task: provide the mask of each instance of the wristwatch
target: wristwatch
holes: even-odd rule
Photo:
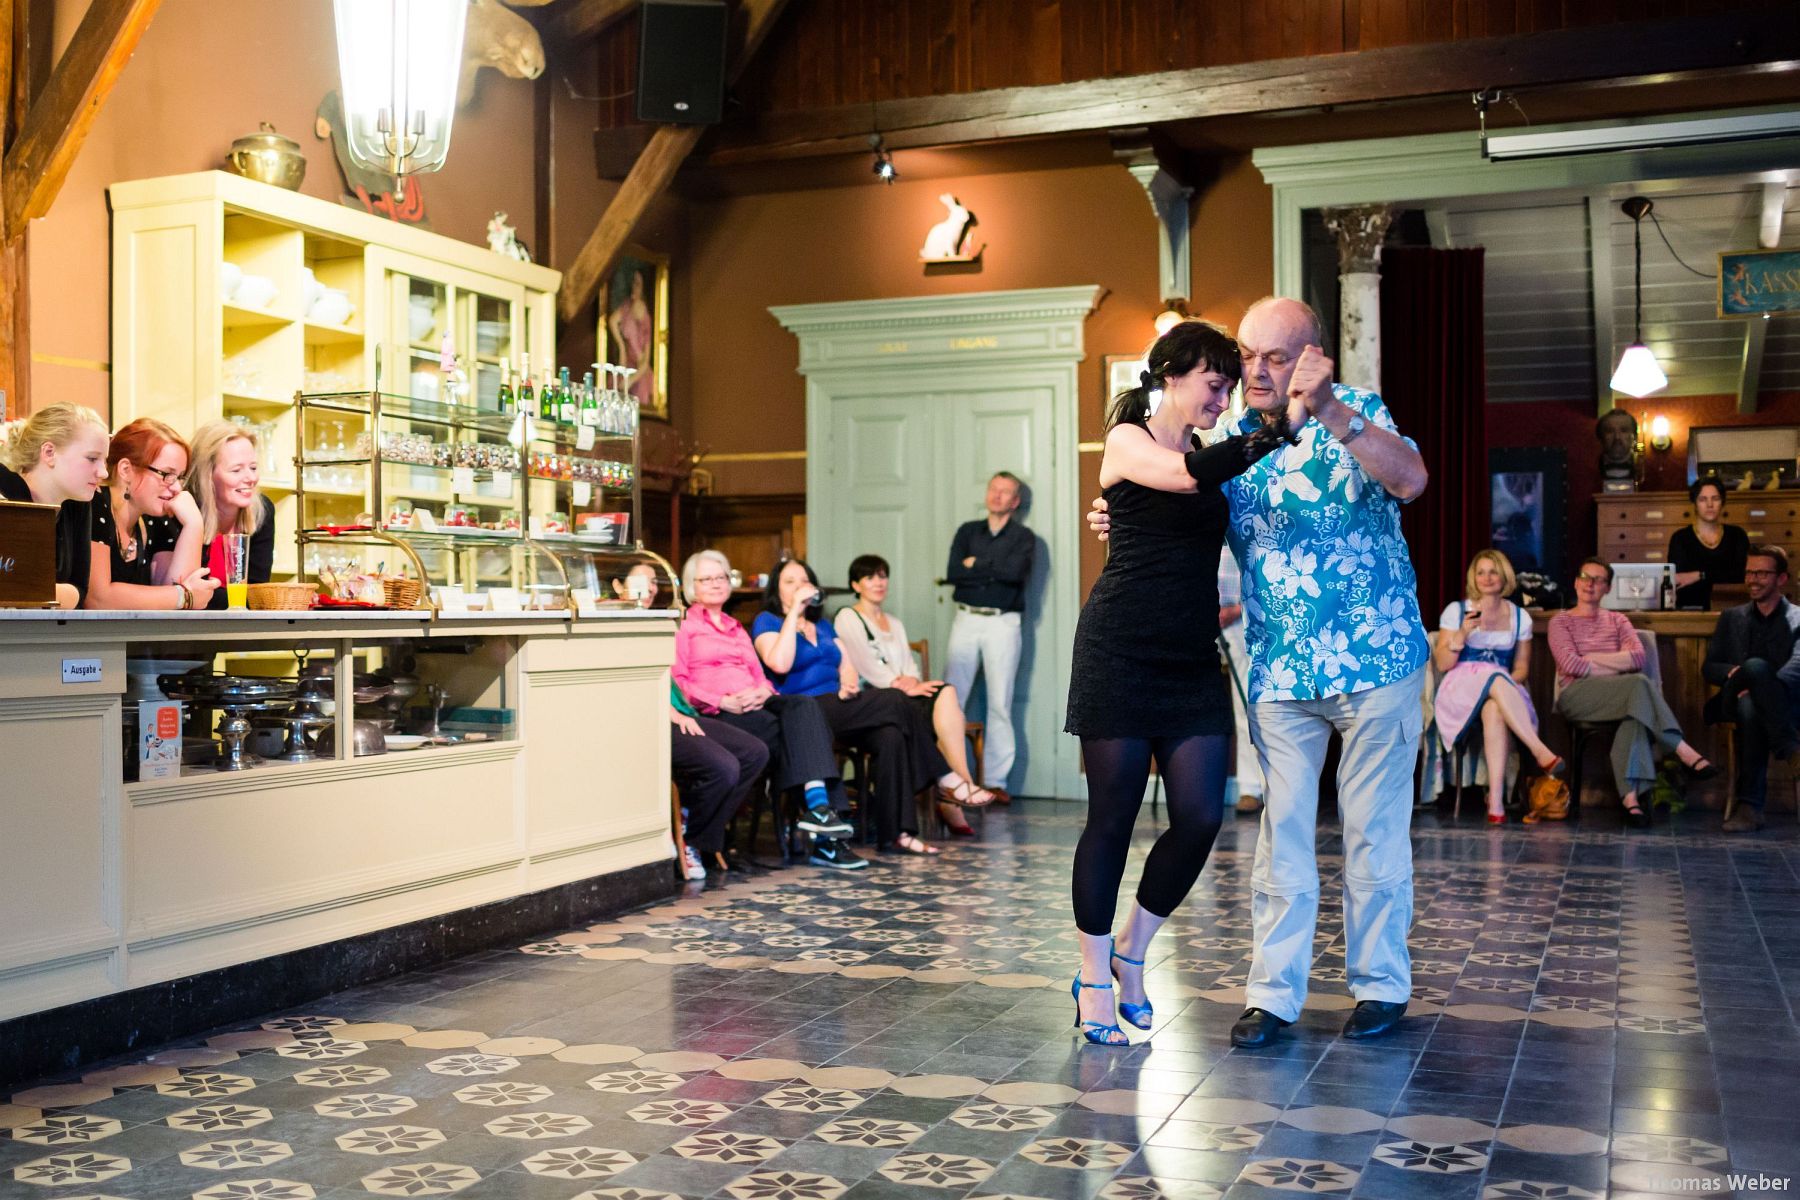
[[[1338,438],[1340,445],[1347,445],[1363,433],[1366,428],[1366,422],[1360,414],[1352,414],[1344,434]]]

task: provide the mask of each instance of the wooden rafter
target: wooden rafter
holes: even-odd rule
[[[641,0],[568,0],[553,17],[550,26],[551,36],[568,43],[580,42],[595,37],[618,20],[637,10]]]
[[[93,0],[43,91],[29,109],[0,169],[0,193],[4,199],[4,238],[8,243],[19,236],[30,220],[47,214],[96,116],[162,0]]]
[[[601,276],[623,247],[653,200],[663,192],[707,129],[700,126],[661,126],[655,131],[593,231],[565,273],[559,298],[559,315],[565,323],[572,320],[597,293]],[[727,73],[727,84],[735,82],[768,34],[789,0],[743,0],[737,11],[743,35]]]
[[[1589,26],[1574,29],[1206,67],[1116,78],[882,101],[880,129],[888,148],[903,149],[1099,131],[1183,121],[1456,94],[1490,87],[1601,86],[1745,69],[1789,69],[1800,56],[1800,11],[1788,4],[1725,13]],[[845,153],[866,149],[870,117],[867,102],[828,108],[757,114],[754,121],[724,128],[706,156],[709,166]],[[628,146],[637,130],[602,130],[595,139],[603,159],[612,141]]]

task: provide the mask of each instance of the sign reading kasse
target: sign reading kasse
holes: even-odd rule
[[[1800,250],[1789,249],[1724,252],[1719,255],[1719,274],[1718,313],[1719,317],[1745,317],[1781,313],[1800,312]]]

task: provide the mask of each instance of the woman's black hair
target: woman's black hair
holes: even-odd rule
[[[1691,501],[1696,503],[1701,489],[1710,486],[1719,491],[1722,500],[1725,496],[1725,489],[1722,481],[1717,474],[1709,474],[1698,478],[1689,486],[1688,493]]]
[[[1107,431],[1122,422],[1143,426],[1148,420],[1150,391],[1167,386],[1169,380],[1183,376],[1197,369],[1208,369],[1225,376],[1235,384],[1242,376],[1241,358],[1237,342],[1225,329],[1210,322],[1190,319],[1177,323],[1155,341],[1147,355],[1147,369],[1141,373],[1139,385],[1115,395],[1106,423]]]
[[[852,559],[848,569],[848,584],[853,589],[856,582],[878,575],[888,577],[891,573],[889,563],[879,555],[865,554]]]
[[[808,581],[823,594],[823,590],[815,570],[803,559],[785,557],[778,561],[769,574],[763,601],[763,610],[778,616],[784,616],[785,612],[780,599],[779,587],[781,574],[789,564],[798,563],[805,571]]]

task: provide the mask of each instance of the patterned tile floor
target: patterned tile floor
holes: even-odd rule
[[[1081,816],[1075,807],[1038,802],[987,816],[983,839],[931,860],[889,858],[854,876],[801,868],[686,897],[642,913],[327,998],[306,1008],[22,1091],[0,1105],[0,1197],[273,1200],[380,1195],[592,1200],[1012,1197],[1199,1200],[1313,1193],[1398,1200],[1558,1200],[1756,1190],[1742,1176],[1800,1176],[1800,1030],[1800,833],[1788,818],[1757,838],[1722,839],[1698,816],[1647,835],[1617,830],[1596,816],[1583,827],[1487,828],[1416,821],[1415,999],[1401,1032],[1375,1045],[1342,1042],[1344,955],[1333,892],[1342,845],[1330,829],[1319,836],[1327,899],[1307,1013],[1278,1048],[1250,1054],[1228,1046],[1248,962],[1251,821],[1228,826],[1198,891],[1153,946],[1157,1027],[1125,1051],[1084,1046],[1071,1034],[1066,870]],[[1155,832],[1140,822],[1139,857]]]

